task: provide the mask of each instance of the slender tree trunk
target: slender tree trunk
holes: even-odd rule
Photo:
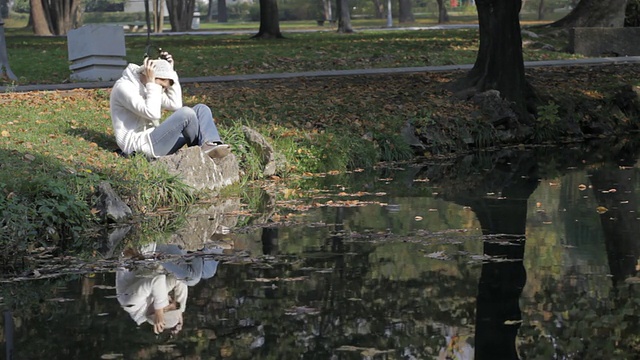
[[[53,34],[52,30],[50,28],[48,19],[45,12],[45,9],[41,0],[30,0],[31,16],[33,23],[33,27],[35,35],[44,35],[49,36]]]
[[[334,20],[333,17],[331,2],[331,0],[323,0],[324,8],[325,20],[330,20],[328,21]]]
[[[439,15],[438,16],[438,23],[440,24],[447,23],[449,22],[449,18],[446,7],[444,1],[446,0],[437,0],[438,10]]]
[[[540,0],[538,8],[538,20],[543,20],[545,16],[545,10],[546,12],[545,5],[545,0]]]
[[[227,9],[226,0],[218,0],[218,8],[217,6],[218,12],[218,23],[224,23],[228,22],[228,16]]]
[[[401,23],[409,23],[414,21],[415,19],[412,10],[411,0],[398,0],[399,8],[398,15],[400,24]]]
[[[260,25],[259,32],[252,38],[261,38],[266,39],[279,38],[283,38],[279,26],[279,15],[277,3],[277,0],[260,0]]]
[[[153,0],[153,14],[154,18],[153,23],[153,31],[156,33],[163,33],[164,17],[164,0]]]
[[[372,0],[373,5],[374,9],[374,17],[377,19],[383,19],[384,17],[384,5],[382,1],[380,0]]]
[[[348,0],[337,0],[338,26],[338,33],[352,33],[353,31],[352,24],[351,26],[350,12]]]
[[[571,12],[563,18],[549,25],[553,27],[563,27],[567,28],[576,27],[624,27],[625,11],[628,0],[581,0]]]

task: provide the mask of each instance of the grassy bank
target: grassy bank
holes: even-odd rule
[[[245,181],[258,177],[254,157],[243,145],[240,127],[247,124],[268,137],[288,161],[282,177],[371,166],[380,161],[394,161],[410,158],[415,154],[399,134],[407,119],[426,127],[440,138],[424,155],[451,154],[460,150],[455,142],[461,130],[482,127],[471,115],[475,110],[470,104],[453,100],[443,86],[464,73],[365,76],[199,84],[184,86],[185,104],[205,103],[213,107],[223,137],[232,145],[246,175]],[[1,260],[39,246],[56,246],[66,249],[89,249],[86,236],[96,223],[91,205],[97,183],[107,180],[138,215],[152,215],[196,201],[178,180],[153,168],[142,158],[125,159],[116,155],[108,108],[109,89],[79,90],[62,92],[0,93],[0,209],[2,213],[0,231]],[[454,63],[466,62],[474,56],[475,36],[471,29],[437,33],[417,32],[367,33],[335,38],[324,43],[319,66],[308,55],[310,38],[319,41],[327,34],[300,35],[282,43],[258,42],[239,37],[170,37],[162,47],[181,49],[176,58],[184,76],[202,75],[206,69],[209,74],[250,73],[267,68],[274,72],[309,70],[311,65],[326,68],[368,66],[374,58],[386,59],[385,67],[424,57]],[[593,108],[610,100],[609,90],[627,80],[640,78],[636,66],[564,69],[540,69],[529,72],[535,87],[549,99],[557,99],[556,103],[593,101]],[[36,48],[49,57],[59,39],[13,38],[14,53]],[[63,70],[45,70],[45,66],[62,67],[32,61],[32,82],[57,82]],[[564,114],[561,110],[550,108],[545,121],[558,121]],[[143,39],[127,38],[128,45],[142,52]],[[531,48],[528,56],[544,57],[549,53]],[[291,44],[307,49],[296,54]],[[227,55],[237,60],[221,61]],[[353,57],[343,61],[339,54]],[[570,56],[552,51],[553,56]],[[219,47],[215,50],[210,49],[210,43]]]

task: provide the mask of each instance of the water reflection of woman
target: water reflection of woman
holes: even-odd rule
[[[154,332],[158,334],[169,328],[174,335],[182,329],[183,321],[183,314],[185,310],[188,293],[188,287],[184,282],[179,280],[172,274],[165,274],[161,268],[150,270],[128,270],[120,267],[116,274],[116,285],[117,299],[122,307],[139,326],[146,321],[152,325]]]

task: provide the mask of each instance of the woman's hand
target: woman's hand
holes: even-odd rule
[[[174,60],[171,54],[166,51],[161,51],[159,55],[159,58],[165,60],[171,64],[172,68],[175,68]]]
[[[164,309],[155,310],[154,328],[154,332],[155,334],[159,334],[163,332],[165,328],[164,311]]]
[[[149,59],[150,58],[145,58],[144,61],[143,66],[143,70],[142,74],[144,75],[146,79],[146,83],[155,83],[155,65],[154,61]]]

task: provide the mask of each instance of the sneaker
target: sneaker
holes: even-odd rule
[[[209,142],[201,145],[201,150],[211,158],[222,158],[226,156],[230,153],[230,147],[228,144],[214,143]]]

